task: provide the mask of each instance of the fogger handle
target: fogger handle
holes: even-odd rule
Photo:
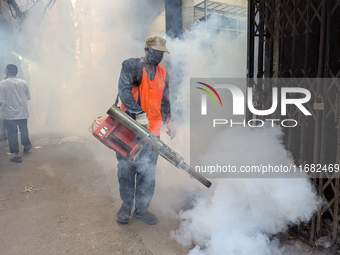
[[[186,171],[193,177],[200,182],[205,186],[209,189],[212,183],[200,174],[195,171],[188,165],[184,162],[182,166],[182,169]]]

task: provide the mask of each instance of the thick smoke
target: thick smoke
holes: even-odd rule
[[[218,254],[244,255],[253,254],[282,254],[283,249],[278,248],[278,243],[275,239],[271,240],[271,236],[287,229],[289,225],[308,221],[321,203],[307,178],[284,178],[261,179],[253,179],[215,179],[212,190],[197,199],[192,209],[180,212],[180,218],[183,220],[178,230],[172,233],[174,238],[185,247],[197,246],[190,253],[191,255]],[[206,154],[202,158],[202,164],[208,165],[212,162],[227,162],[233,164],[255,165],[259,162],[263,163],[270,162],[274,165],[293,163],[292,159],[279,142],[281,131],[277,128],[266,128],[253,130],[242,128],[230,128],[217,135],[208,147]]]
[[[179,216],[182,221],[178,230],[172,232],[172,236],[184,247],[195,247],[190,251],[189,255],[222,254],[238,255],[259,254],[283,254],[284,248],[279,248],[279,240],[271,239],[273,235],[286,230],[290,225],[308,221],[321,203],[308,178],[278,179],[214,179],[212,188],[208,190],[201,190],[197,198],[197,190],[193,188],[187,188],[187,192],[196,192],[196,198],[193,203],[193,208],[181,211]],[[173,79],[178,81],[176,99],[181,110],[183,123],[189,122],[189,90],[190,78],[244,77],[246,73],[245,65],[246,61],[246,38],[244,34],[232,40],[229,33],[220,33],[206,32],[205,23],[197,25],[181,39],[169,41],[171,69],[173,73]],[[208,165],[227,162],[233,165],[251,165],[265,163],[276,165],[293,163],[291,155],[287,152],[282,144],[282,133],[279,127],[274,128],[269,127],[253,130],[246,128],[229,128],[216,135],[209,144],[206,144],[205,153],[200,159],[203,165]],[[219,19],[212,19],[208,25],[212,27],[218,25]],[[189,136],[185,134],[184,139]]]
[[[96,6],[78,6],[84,3],[76,0],[74,10],[70,1],[57,1],[44,15],[45,1],[41,1],[30,10],[30,15],[12,41],[24,42],[33,49],[32,55],[17,51],[24,59],[21,65],[29,65],[32,94],[31,110],[32,116],[31,120],[35,127],[31,130],[36,133],[39,125],[43,131],[53,128],[60,133],[64,126],[75,135],[86,135],[95,158],[104,167],[109,181],[116,182],[114,154],[93,138],[86,129],[98,115],[104,115],[107,110],[115,101],[121,64],[127,58],[144,56],[144,42],[148,35],[148,27],[159,14],[164,11],[164,2],[155,0],[143,1],[107,1],[101,0],[99,13],[93,11]],[[182,222],[178,230],[173,233],[173,237],[186,248],[196,244],[189,254],[236,254],[281,254],[277,242],[270,239],[273,234],[286,230],[288,225],[308,220],[316,209],[319,202],[308,179],[214,179],[212,188],[208,190],[173,166],[160,159],[158,164],[156,192],[151,207],[156,207],[167,215],[178,217],[173,211],[178,211],[185,204],[193,207],[189,210],[183,210],[179,216]],[[169,141],[163,129],[162,139],[188,160],[189,156],[190,88],[190,77],[209,78],[214,77],[246,77],[246,34],[231,39],[230,34],[209,31],[203,22],[193,27],[191,31],[184,33],[182,38],[176,39],[167,38],[170,55],[165,56],[163,63],[168,69],[171,79],[171,95],[173,111],[179,125],[177,136],[173,141]],[[226,129],[213,144],[206,144],[207,150],[202,160],[221,157],[228,158],[233,148],[235,162],[254,162],[268,157],[279,164],[284,160],[291,162],[291,158],[285,154],[279,137],[280,131],[276,129],[255,131],[234,129]],[[103,47],[104,57],[95,63],[87,52],[92,52],[83,42],[91,36],[97,47]],[[74,15],[74,19],[64,18],[66,13]],[[218,24],[219,19],[210,21],[211,26]],[[219,155],[209,148],[219,148]],[[266,146],[258,149],[265,140]],[[26,1],[21,0],[21,6],[25,6]],[[118,187],[112,187],[117,194]],[[54,115],[51,120],[46,117]],[[274,151],[280,151],[280,156]]]
[[[34,129],[43,131],[46,127],[57,132],[62,129],[75,130],[74,135],[88,135],[87,128],[96,117],[103,115],[114,102],[116,97],[121,64],[126,58],[140,57],[144,54],[143,50],[148,28],[152,22],[164,9],[164,2],[152,0],[144,1],[78,1],[74,0],[58,1],[36,1],[16,0],[17,4],[26,15],[24,19],[12,17],[7,4],[3,3],[5,22],[6,26],[0,24],[0,33],[1,45],[0,54],[4,54],[4,64],[13,63],[19,66],[19,77],[29,81],[32,99],[29,106],[31,115],[30,124]],[[149,6],[146,10],[142,11],[145,6]]]
[[[182,39],[167,39],[171,54],[166,56],[165,62],[169,61],[171,63],[170,67],[171,83],[172,81],[173,108],[174,112],[182,111],[184,122],[188,122],[189,118],[190,102],[189,98],[190,92],[190,78],[223,78],[227,77],[236,78],[245,77],[246,73],[246,34],[241,34],[232,41],[231,36],[229,32],[219,32],[207,29],[205,22],[200,22],[194,26],[190,32],[185,32]],[[216,27],[220,25],[220,19],[216,17],[209,20],[208,27]]]

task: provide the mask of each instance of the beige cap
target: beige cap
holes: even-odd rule
[[[165,45],[166,45],[166,40],[163,38],[159,36],[151,36],[147,38],[146,42],[145,47],[150,47],[155,50],[161,51],[169,53]]]

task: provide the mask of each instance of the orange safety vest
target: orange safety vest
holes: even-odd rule
[[[133,86],[132,93],[137,103],[138,100],[138,88],[140,91],[140,101],[141,107],[146,113],[149,120],[149,131],[156,136],[160,136],[160,130],[162,121],[161,110],[161,105],[166,78],[166,69],[159,64],[156,68],[156,73],[154,78],[155,79],[151,81],[148,77],[145,67],[143,65],[143,73],[142,80],[140,86]],[[122,103],[121,108],[124,112],[126,109]]]

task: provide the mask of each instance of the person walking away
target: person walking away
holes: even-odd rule
[[[12,162],[18,163],[22,162],[19,150],[18,137],[18,126],[20,131],[21,137],[21,143],[24,147],[23,153],[27,153],[31,150],[32,146],[29,138],[29,134],[27,125],[27,121],[29,116],[27,101],[30,100],[30,95],[27,82],[25,80],[17,78],[18,69],[16,65],[8,64],[5,69],[6,79],[0,82],[0,106],[2,106],[2,115],[5,128],[6,128],[9,145],[10,152],[15,154],[15,156],[9,160]]]

